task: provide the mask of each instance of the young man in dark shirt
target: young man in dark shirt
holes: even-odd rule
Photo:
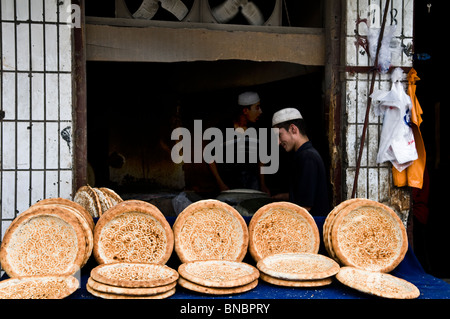
[[[290,178],[289,183],[289,193],[275,195],[274,198],[284,200],[288,200],[306,209],[314,216],[326,216],[329,212],[329,206],[326,173],[323,161],[319,153],[313,146],[306,134],[305,124],[301,114],[296,108],[286,108],[274,113],[272,120],[272,126],[279,129],[279,142],[284,149],[288,152],[293,152]]]

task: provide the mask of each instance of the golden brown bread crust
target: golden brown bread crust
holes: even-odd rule
[[[93,251],[93,233],[88,223],[81,213],[76,209],[71,206],[69,206],[62,204],[46,204],[47,207],[53,207],[65,214],[71,214],[76,217],[83,229],[85,235],[86,245],[85,257],[81,266],[82,268],[86,264]],[[27,211],[23,212],[26,213]]]
[[[96,290],[89,286],[89,284],[86,284],[86,288],[88,292],[97,297],[105,299],[163,299],[168,298],[174,294],[176,290],[176,288],[172,288],[172,289],[162,293],[150,295],[131,295],[119,294],[107,293],[99,291]]]
[[[119,195],[113,190],[109,188],[104,187],[100,187],[99,190],[103,192],[104,194],[108,196],[112,203],[112,207],[113,206],[123,201],[123,200],[120,195]]]
[[[96,281],[105,284],[118,287],[131,288],[146,288],[163,286],[173,283],[178,279],[179,275],[177,271],[165,265],[144,263],[111,263],[97,266],[91,270],[90,277]]]
[[[227,288],[245,285],[256,280],[259,276],[259,272],[257,268],[246,263],[234,261],[218,260],[205,260],[203,261],[196,261],[184,263],[179,266],[178,271],[183,278],[201,286],[221,288]]]
[[[367,201],[361,202],[356,201],[342,209],[340,213],[334,219],[331,232],[333,249],[337,257],[343,265],[350,266],[373,271],[389,272],[395,268],[403,259],[406,253],[408,246],[407,234],[404,226],[400,219],[395,212],[386,205],[373,201],[369,203]]]
[[[7,274],[11,277],[35,275],[71,275],[80,269],[85,259],[87,243],[84,230],[78,219],[72,214],[63,213],[59,207],[43,205],[29,208],[26,214],[20,214],[8,228],[4,236],[0,251],[0,263]]]
[[[331,243],[332,237],[330,233],[335,217],[339,214],[342,209],[351,204],[357,201],[361,203],[366,201],[371,203],[371,201],[366,199],[360,198],[354,198],[343,201],[339,205],[335,206],[332,210],[327,216],[324,222],[323,227],[323,238],[324,246],[327,252],[332,259],[338,260],[335,254]]]
[[[95,225],[94,224],[92,216],[89,213],[84,207],[77,203],[71,200],[63,198],[49,198],[41,200],[31,206],[39,205],[56,204],[60,204],[72,207],[76,209],[86,220],[88,222],[91,229],[93,231]]]
[[[300,252],[317,253],[320,245],[320,237],[318,228],[313,218],[307,210],[295,204],[288,202],[274,202],[263,206],[253,216],[249,224],[249,250],[254,260],[257,261],[267,256],[278,253],[293,252]]]
[[[339,264],[332,259],[323,255],[307,253],[284,253],[269,256],[262,259],[257,263],[257,268],[262,272],[272,277],[287,280],[305,280],[322,279],[333,276],[338,272],[340,267]]]
[[[177,282],[175,281],[172,283],[165,285],[153,287],[135,288],[119,287],[102,283],[96,281],[91,277],[89,276],[87,284],[93,289],[97,291],[111,294],[126,295],[134,295],[138,296],[147,295],[154,295],[163,293],[175,288]]]
[[[164,216],[156,206],[139,200],[131,200],[129,201],[124,201],[111,208],[100,217],[94,230],[94,246],[93,253],[95,258],[99,264],[115,262],[144,262],[165,264],[170,257],[173,250],[174,239],[172,229]]]
[[[79,283],[75,277],[69,276],[47,275],[49,276],[31,276],[11,278],[0,282],[0,299],[62,299],[70,295],[78,289]]]
[[[258,284],[258,278],[247,284],[241,286],[224,288],[226,287],[213,287],[203,286],[192,282],[182,277],[178,278],[178,284],[182,287],[187,289],[193,291],[205,294],[220,295],[236,294],[246,292],[251,290],[255,288]]]
[[[179,214],[173,225],[173,230],[175,241],[175,250],[182,263],[197,260],[212,260],[210,259],[225,260],[242,261],[246,254],[248,246],[248,229],[244,219],[233,207],[223,202],[210,199],[212,200],[203,200],[192,203]]]
[[[342,284],[362,292],[384,298],[403,299],[413,299],[420,296],[420,291],[415,285],[405,280],[386,273],[368,271],[347,266],[346,267],[342,267],[336,277]]]
[[[97,218],[101,216],[102,212],[102,208],[97,194],[92,187],[86,185],[80,187],[77,191],[74,196],[73,201],[79,204],[85,208],[89,212],[92,217]]]
[[[328,285],[332,283],[333,281],[333,277],[323,278],[325,279],[305,280],[287,280],[273,277],[266,274],[262,272],[260,272],[260,279],[271,284],[279,286],[292,287],[318,287]]]

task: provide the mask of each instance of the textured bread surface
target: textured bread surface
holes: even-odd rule
[[[168,260],[173,250],[173,233],[168,222],[160,211],[153,205],[144,202],[133,200],[135,201],[124,201],[111,208],[101,216],[96,225],[94,232],[94,255],[98,263],[127,262],[135,262],[156,263],[165,264]]]
[[[403,259],[406,253],[408,246],[406,231],[404,226],[400,219],[392,209],[378,202],[364,203],[355,202],[342,209],[335,219],[332,226],[332,243],[333,249],[337,257],[343,265],[374,271],[389,272],[395,268]]]
[[[79,204],[85,208],[89,213],[92,217],[97,218],[102,214],[102,210],[101,206],[100,201],[97,194],[91,186],[86,185],[80,187],[77,191],[74,196],[73,201]]]
[[[258,262],[256,267],[262,272],[276,278],[290,280],[302,280],[321,279],[333,276],[339,271],[339,264],[330,258],[319,254],[303,253],[285,253],[268,256]]]
[[[316,224],[313,218],[306,209],[292,203],[286,202],[274,202],[266,205],[260,208],[253,216],[249,224],[249,250],[253,258],[257,261],[269,255],[290,252],[295,252],[318,253],[320,242],[320,235]]]
[[[246,263],[233,261],[217,260],[208,260],[204,261],[197,261],[184,263],[179,266],[178,271],[182,277],[192,282],[203,286],[214,287],[232,287],[245,285],[255,280],[259,277],[259,273],[258,269]]]
[[[176,281],[172,283],[165,285],[153,287],[135,288],[119,287],[105,284],[95,281],[91,276],[88,280],[88,285],[93,289],[97,291],[111,294],[126,295],[135,295],[137,296],[154,295],[166,292],[170,290],[176,286]]]
[[[177,288],[173,288],[165,292],[157,294],[147,295],[129,295],[123,294],[107,293],[95,290],[88,284],[86,284],[86,288],[88,292],[97,297],[105,299],[163,299],[168,298],[174,294]]]
[[[173,230],[175,241],[175,250],[182,263],[197,260],[227,260],[242,261],[247,251],[248,245],[248,231],[247,226],[242,216],[231,206],[217,200],[201,200],[191,204],[183,210],[177,218],[173,226]]]
[[[305,280],[287,280],[273,277],[262,272],[260,272],[260,279],[261,279],[266,282],[274,285],[288,287],[319,287],[331,284],[333,281],[333,277],[323,278],[325,279]]]
[[[76,217],[70,214],[63,213],[60,208],[43,205],[42,207],[33,207],[25,214],[19,215],[6,231],[2,244],[0,252],[0,260],[3,268],[10,277],[40,275],[60,275],[65,274],[70,275],[79,270],[85,259],[87,245],[84,230]]]
[[[213,287],[203,286],[192,282],[182,277],[178,278],[178,284],[182,287],[187,289],[193,291],[205,294],[218,295],[224,295],[241,293],[249,291],[255,288],[258,284],[258,279],[256,279],[252,282],[241,286],[231,287]]]
[[[11,278],[0,282],[0,299],[61,299],[66,297],[75,292],[79,285],[78,280],[72,276],[28,276],[26,277],[21,277]]]
[[[141,263],[113,263],[111,264],[103,264],[98,266],[91,270],[91,277],[96,281],[101,283],[118,287],[133,288],[145,288],[156,287],[170,284],[176,281],[179,276],[177,271],[165,265]]]
[[[376,272],[369,271],[346,266],[347,267],[342,267],[336,277],[339,281],[345,285],[362,292],[380,297],[398,299],[413,299],[420,296],[420,291],[415,285],[405,280],[386,273]]]

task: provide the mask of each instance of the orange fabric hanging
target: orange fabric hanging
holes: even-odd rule
[[[423,112],[416,95],[416,81],[420,80],[415,69],[411,68],[407,76],[408,82],[408,88],[407,92],[410,97],[412,102],[411,117],[412,127],[414,135],[416,148],[418,155],[418,159],[413,162],[410,166],[401,172],[399,172],[394,166],[392,169],[394,185],[399,187],[406,186],[417,188],[422,188],[424,172],[426,161],[426,154],[425,147],[420,130],[420,125],[422,122],[422,116]]]

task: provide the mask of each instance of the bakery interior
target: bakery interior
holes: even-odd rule
[[[230,108],[236,105],[238,93],[252,89],[260,94],[263,114],[256,127],[270,127],[272,113],[279,109],[288,106],[299,107],[305,119],[311,122],[309,136],[328,165],[329,156],[323,97],[323,86],[324,68],[320,66],[311,66],[279,61],[217,60],[213,61],[142,62],[87,61],[87,136],[88,178],[90,185],[111,187],[125,199],[131,198],[145,200],[157,206],[165,215],[174,216],[180,211],[173,204],[175,197],[181,193],[191,201],[206,198],[216,198],[221,195],[206,163],[194,163],[174,164],[169,153],[176,141],[171,141],[171,131],[177,127],[192,128],[194,120],[202,119],[203,131],[208,127],[230,127]],[[322,2],[313,2],[307,16],[304,10],[292,10],[300,14],[282,18],[283,23],[301,27],[321,27],[323,22],[320,13]],[[272,194],[284,191],[286,173],[283,169],[286,153],[280,147],[280,168],[276,174],[266,176],[266,182]],[[114,17],[114,3],[100,5],[91,1],[86,3],[86,16]],[[262,13],[266,16],[272,12],[275,1],[265,1],[258,4]],[[165,10],[159,10],[153,19],[168,21],[176,19]],[[241,15],[237,15],[229,24],[249,24]],[[131,13],[141,1],[125,1]],[[241,199],[242,193],[233,199],[227,198],[232,205]],[[252,196],[261,197],[261,193]]]

